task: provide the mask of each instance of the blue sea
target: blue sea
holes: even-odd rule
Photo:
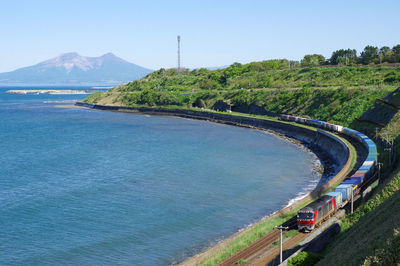
[[[85,95],[12,95],[4,92],[11,87],[0,87],[0,265],[167,265],[179,262],[287,205],[289,201],[312,189],[319,181],[320,175],[312,169],[318,162],[315,155],[305,149],[266,132],[189,119],[98,111],[88,109],[59,107],[84,99]],[[68,87],[63,89],[83,89],[80,87]]]

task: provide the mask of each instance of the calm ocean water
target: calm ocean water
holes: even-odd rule
[[[86,96],[66,95],[17,95],[5,94],[6,88],[2,87],[0,94],[0,265],[55,264],[96,265],[162,265],[178,262],[286,205],[288,201],[316,185],[320,176],[311,170],[317,159],[314,155],[273,135],[259,131],[200,121],[177,118],[104,112],[84,109],[56,108],[58,105],[82,99]]]

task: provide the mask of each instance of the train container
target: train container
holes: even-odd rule
[[[320,127],[322,125],[322,121],[310,119],[307,119],[306,123],[313,126]]]
[[[337,131],[337,126],[333,124],[327,123],[325,123],[324,126],[324,128],[332,131]]]
[[[368,155],[368,157],[365,162],[372,162],[372,165],[375,165],[376,161],[376,157],[374,157],[370,155]]]
[[[377,152],[371,151],[370,151],[368,155],[368,158],[373,158],[374,161],[377,161],[377,156],[378,158]]]
[[[361,185],[362,181],[363,183],[363,179],[364,175],[360,176],[358,175],[354,176],[355,175],[351,176],[349,179],[346,179],[350,181],[354,181],[354,183],[358,185],[358,186]]]
[[[368,157],[369,158],[374,158],[376,161],[376,159],[378,155],[377,151],[375,150],[369,150]]]
[[[306,122],[306,118],[299,118],[299,121],[298,122],[302,124],[305,124]]]
[[[351,195],[353,187],[351,184],[340,184],[340,185],[336,187],[335,192],[338,192],[342,194],[342,201],[347,201],[351,199]]]
[[[376,163],[372,160],[368,159],[361,165],[364,166],[370,166],[370,167],[374,165]]]
[[[369,154],[370,155],[376,157],[378,156],[378,151],[377,153],[376,147],[368,150]]]
[[[369,165],[362,165],[358,170],[360,171],[367,170],[367,171],[372,167]]]
[[[335,128],[333,126],[335,125],[326,122],[322,122],[322,123],[321,127],[327,130],[331,130],[331,131]]]
[[[311,231],[337,210],[337,205],[334,197],[328,195],[324,195],[318,199],[299,210],[297,216],[297,220],[298,230],[301,231],[307,232]]]
[[[283,114],[278,117],[282,120],[288,120],[288,115],[283,115]]]
[[[360,188],[360,183],[361,183],[359,179],[348,179],[341,183],[344,184],[350,184],[352,186],[353,194],[357,194],[359,192]]]
[[[331,196],[335,198],[335,203],[336,201],[337,208],[341,208],[342,206],[342,193],[340,192],[330,192],[325,195],[327,195]]]
[[[365,174],[369,171],[365,170],[360,170],[356,171],[356,174]]]
[[[350,177],[353,178],[353,177],[356,178],[360,178],[361,180],[361,184],[363,182],[365,178],[365,174],[354,174]]]
[[[342,182],[342,184],[354,184],[352,185],[357,186],[361,185],[361,179],[359,177],[352,179],[354,178],[349,177],[349,178]]]

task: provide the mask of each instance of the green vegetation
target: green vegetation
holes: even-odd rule
[[[391,48],[387,46],[384,46],[380,48],[371,45],[367,45],[358,57],[356,49],[343,49],[337,50],[333,52],[331,58],[327,60],[321,55],[316,54],[310,55],[306,55],[301,62],[302,66],[332,65],[350,65],[361,64],[366,65],[388,63],[400,63],[400,45],[397,45]]]
[[[202,265],[215,265],[225,259],[232,255],[236,252],[247,247],[252,243],[269,232],[277,225],[281,224],[296,215],[298,210],[302,207],[311,202],[308,202],[294,209],[294,210],[282,215],[275,216],[260,223],[255,226],[248,231],[229,243],[228,243],[226,247],[222,250],[210,257],[206,258],[207,259],[200,264]],[[297,234],[297,231],[293,230],[288,234],[294,235]]]
[[[400,63],[400,44],[390,48],[386,46],[380,48],[367,45],[358,57],[355,49],[341,49],[333,52],[331,58],[327,61],[321,54],[305,55],[301,63],[284,59],[254,62],[247,64],[234,63],[227,68],[212,71],[204,68],[192,70],[184,69],[178,73],[176,69],[161,69],[150,74],[142,79],[118,86],[103,94],[97,93],[88,97],[85,101],[89,103],[130,106],[138,105],[195,107],[221,110],[225,107],[218,104],[223,102],[227,105],[242,112],[249,112],[252,106],[256,105],[273,112],[292,111],[322,119],[348,123],[354,116],[343,122],[342,117],[348,117],[348,110],[338,114],[343,104],[356,97],[362,102],[353,101],[343,108],[358,107],[360,112],[371,107],[370,102],[376,95],[383,94],[382,88],[388,90],[393,89],[400,84],[400,66],[390,65],[387,63]],[[309,96],[315,92],[321,98],[326,97],[325,101],[309,102]],[[305,102],[314,112],[307,111],[300,108]],[[315,108],[323,109],[320,113],[316,113]],[[288,99],[292,101],[288,103],[283,102]]]
[[[364,262],[364,265],[398,265],[400,261],[400,233],[398,229],[395,229],[392,237],[389,238],[383,246],[382,248],[375,250],[375,254],[371,256],[368,256]]]
[[[311,266],[316,264],[322,257],[321,255],[307,252],[302,252],[292,259],[288,261],[287,265],[290,266],[297,266],[301,265],[302,266]]]
[[[381,66],[377,67],[366,67],[362,66],[293,68],[289,69],[287,60],[271,60],[243,65],[236,63],[223,70],[213,70],[199,69],[191,71],[185,70],[178,76],[175,69],[161,70],[152,73],[141,80],[118,86],[103,94],[97,93],[90,96],[84,101],[88,103],[110,105],[133,106],[141,105],[154,106],[175,106],[185,108],[192,107],[225,111],[226,109],[246,113],[256,113],[261,114],[266,111],[306,116],[347,126],[368,109],[372,107],[376,98],[382,98],[400,84],[400,67]]]

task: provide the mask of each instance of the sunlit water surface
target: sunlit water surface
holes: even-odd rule
[[[315,186],[320,176],[312,171],[312,167],[316,160],[315,155],[276,136],[259,131],[207,122],[179,118],[129,114],[57,107],[85,97],[74,95],[6,95],[4,87],[0,93],[0,264],[26,265],[31,264],[55,264],[100,265],[104,264],[141,265],[169,264],[178,262],[286,205],[289,201]]]

